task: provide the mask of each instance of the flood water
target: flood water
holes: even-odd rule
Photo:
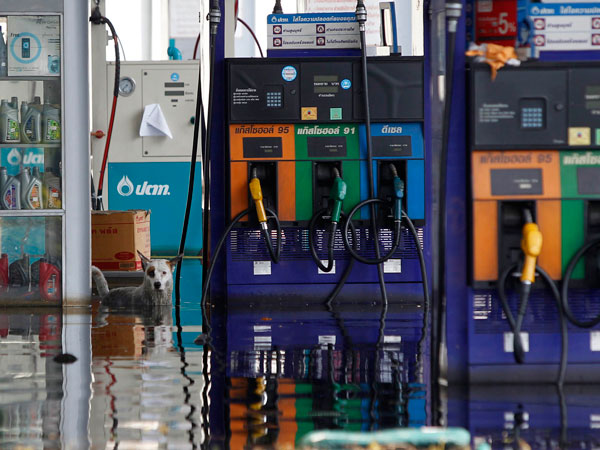
[[[328,309],[317,304],[293,310],[287,308],[231,307],[225,317],[211,316],[213,341],[207,346],[193,344],[201,331],[202,315],[196,303],[183,303],[179,311],[172,307],[131,310],[104,310],[95,301],[92,308],[36,309],[4,309],[0,317],[0,448],[144,449],[169,448],[293,449],[309,431],[327,429],[370,431],[401,427],[417,427],[427,423],[428,398],[427,385],[420,382],[420,372],[426,381],[429,372],[419,364],[419,309],[391,304],[383,318],[381,307],[370,304],[341,306]],[[570,386],[561,398],[551,386],[473,386],[450,388],[447,401],[448,424],[469,429],[476,443],[487,442],[494,448],[515,448],[515,433],[535,448],[557,448],[561,436],[568,439],[570,448],[597,448],[600,443],[600,386]],[[57,363],[55,356],[67,353],[78,359],[71,363]],[[568,418],[568,429],[561,425],[561,418]]]

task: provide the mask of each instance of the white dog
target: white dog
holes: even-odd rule
[[[96,267],[92,265],[92,276],[103,303],[126,306],[159,305],[166,305],[171,304],[172,300],[173,280],[173,271],[177,263],[181,260],[182,254],[176,257],[168,260],[164,259],[148,259],[142,253],[138,251],[144,272],[144,281],[140,286],[134,287],[122,287],[109,290],[107,282],[102,272]]]

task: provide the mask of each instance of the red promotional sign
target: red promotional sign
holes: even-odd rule
[[[498,42],[507,45],[512,38],[516,38],[517,26],[517,0],[479,0],[475,2],[475,39],[478,43],[482,41],[488,42],[501,38]]]

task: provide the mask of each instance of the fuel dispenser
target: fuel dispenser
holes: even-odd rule
[[[259,174],[265,204],[275,211],[282,225],[281,260],[278,264],[271,264],[251,214],[234,227],[227,245],[227,281],[230,298],[244,297],[257,288],[266,295],[277,296],[292,289],[302,289],[326,298],[350,260],[349,248],[368,258],[373,258],[373,240],[369,233],[369,210],[365,207],[351,216],[357,242],[353,244],[352,231],[346,233],[348,245],[344,245],[343,233],[338,233],[330,240],[327,231],[329,221],[335,222],[338,230],[344,229],[336,221],[345,222],[346,215],[361,201],[367,199],[367,162],[360,68],[360,59],[337,57],[326,62],[317,58],[292,59],[272,58],[266,60],[232,59],[226,61],[228,88],[228,123],[229,215],[232,219],[251,204],[248,187],[253,170]],[[417,223],[419,236],[427,249],[425,213],[425,154],[423,142],[423,59],[416,57],[392,57],[369,59],[369,88],[373,102],[371,107],[374,141],[374,162],[372,168],[377,194],[388,203],[394,195],[394,178],[389,171],[394,170],[407,191],[403,200],[407,214]],[[393,221],[381,207],[379,217],[381,252],[388,255],[385,265],[386,278],[395,293],[420,302],[421,271],[414,241],[404,229],[402,243],[393,253]],[[379,280],[374,266],[361,266],[360,270],[352,271],[347,281],[355,285],[346,295],[364,299]],[[312,219],[317,222],[313,236],[315,242],[309,243],[308,226]],[[315,264],[309,248],[312,244],[323,265]],[[341,218],[327,216],[328,205],[338,212]],[[328,245],[333,247],[333,258],[329,257]]]
[[[531,61],[518,67],[504,67],[492,82],[487,66],[473,65],[470,69],[471,113],[470,147],[471,177],[471,292],[469,306],[469,365],[472,379],[490,379],[497,366],[502,365],[502,380],[523,380],[524,373],[538,380],[550,380],[559,361],[561,338],[564,347],[566,337],[560,335],[564,311],[571,324],[569,331],[569,375],[578,380],[598,375],[590,364],[600,362],[600,332],[595,329],[600,308],[595,300],[598,295],[598,201],[600,193],[600,89],[597,64],[589,63],[551,64]],[[536,247],[537,265],[535,281],[527,298],[516,301],[516,294],[508,298],[508,308],[522,316],[520,339],[516,339],[507,323],[513,316],[502,312],[499,294],[515,285],[511,280],[524,271],[522,262],[528,224],[539,227],[541,247]],[[512,366],[513,352],[524,352],[522,366]]]

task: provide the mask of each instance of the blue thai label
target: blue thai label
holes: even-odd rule
[[[341,81],[340,86],[345,90],[350,89],[352,85],[351,81],[349,79],[345,79]]]
[[[178,73],[172,73],[170,77],[172,81],[178,81],[180,77]]]

